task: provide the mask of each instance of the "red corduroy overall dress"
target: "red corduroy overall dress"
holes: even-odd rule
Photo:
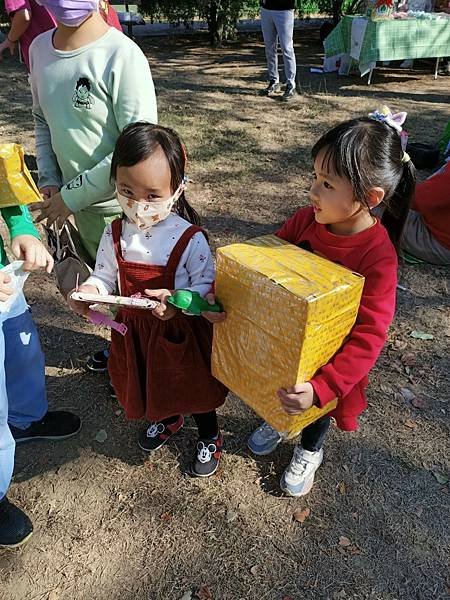
[[[111,349],[108,365],[109,374],[118,399],[129,419],[145,418],[150,421],[156,421],[175,415],[208,412],[223,404],[228,390],[212,376],[210,368],[212,337],[212,325],[202,317],[184,315],[180,310],[171,320],[163,321],[153,316],[150,311],[121,307],[116,317],[116,321],[125,323],[129,329],[124,337],[113,329],[111,339]],[[125,261],[122,256],[120,241],[122,225],[122,219],[117,219],[112,224],[113,241],[117,260],[121,295],[130,296],[139,292],[143,294],[145,289],[163,289],[174,290],[176,270],[182,255],[193,235],[202,229],[191,225],[181,236],[170,255],[166,266],[153,266],[148,264]]]

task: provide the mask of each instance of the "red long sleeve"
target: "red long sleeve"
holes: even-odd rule
[[[328,364],[321,368],[311,381],[321,407],[337,397],[339,402],[334,415],[342,429],[352,430],[357,428],[356,418],[366,405],[364,390],[367,384],[367,375],[375,363],[385,343],[387,330],[392,320],[395,308],[395,298],[397,279],[397,256],[384,227],[378,222],[372,227],[360,233],[350,236],[338,236],[329,232],[326,227],[315,222],[314,213],[310,207],[298,211],[277,233],[279,237],[316,253],[359,273],[365,277],[363,293],[356,323],[344,344]]]
[[[420,214],[425,224],[439,243],[450,250],[450,161],[443,168],[421,183],[416,186],[416,190],[412,208]]]
[[[397,263],[396,258],[379,256],[377,261],[372,265],[364,265],[360,272],[365,275],[365,284],[356,322],[347,340],[332,360],[315,375],[311,382],[322,406],[336,397],[343,398],[349,394],[355,386],[359,382],[367,375],[374,365],[386,341],[386,333],[393,317],[395,306],[396,275]]]

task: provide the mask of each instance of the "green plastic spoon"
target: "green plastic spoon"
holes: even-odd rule
[[[167,302],[173,306],[184,311],[186,313],[198,316],[203,312],[222,312],[223,308],[217,301],[215,304],[211,305],[195,291],[185,290],[176,290],[173,295],[167,298]]]

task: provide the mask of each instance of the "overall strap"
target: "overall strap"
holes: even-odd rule
[[[168,276],[173,277],[173,282],[175,278],[175,273],[182,256],[192,238],[196,233],[201,232],[207,237],[206,234],[202,228],[194,225],[190,225],[183,233],[175,245],[171,253],[166,266],[167,274]]]
[[[120,240],[121,242],[122,222],[122,218],[116,218],[111,224],[112,235],[114,248],[118,264],[120,260],[123,260],[121,249],[121,245]]]

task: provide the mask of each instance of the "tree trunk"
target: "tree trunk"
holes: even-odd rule
[[[342,0],[333,0],[332,8],[333,12],[333,23],[336,27],[342,15]]]
[[[211,0],[208,4],[206,15],[210,37],[210,42],[213,47],[220,47],[223,41],[232,38],[235,30],[235,26],[237,18],[236,9],[232,0]]]

